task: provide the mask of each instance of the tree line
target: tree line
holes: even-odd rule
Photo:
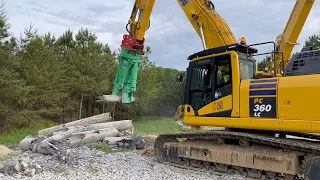
[[[0,127],[3,131],[30,126],[45,120],[51,120],[63,123],[105,112],[112,112],[117,119],[148,115],[164,115],[173,116],[177,106],[181,103],[182,89],[182,84],[175,83],[175,75],[180,71],[173,69],[158,67],[148,59],[152,49],[147,49],[138,77],[136,97],[138,101],[128,105],[118,104],[104,104],[97,102],[96,96],[111,94],[118,63],[117,58],[118,52],[112,52],[108,44],[100,42],[95,34],[86,28],[81,28],[77,32],[67,29],[60,37],[48,32],[41,36],[33,26],[28,26],[18,38],[9,32],[11,27],[3,4],[0,10],[0,116]]]

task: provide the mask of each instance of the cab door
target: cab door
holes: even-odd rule
[[[213,76],[213,70],[214,57],[207,59],[199,60],[191,62],[187,70],[187,79],[185,91],[185,104],[187,105],[186,109],[187,113],[185,115],[199,116],[199,110],[205,108],[207,109],[208,105],[213,102],[213,91],[215,83],[212,82]],[[212,105],[210,109],[209,107],[208,109],[211,114],[213,112]],[[204,113],[200,113],[201,116]]]

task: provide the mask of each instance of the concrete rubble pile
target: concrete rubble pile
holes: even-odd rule
[[[26,157],[22,157],[18,159],[10,159],[6,161],[3,165],[4,166],[3,170],[3,174],[17,177],[26,176],[32,177],[33,176],[36,174],[41,173],[43,170],[42,166],[36,163],[31,162],[30,160],[25,158]]]
[[[50,155],[62,163],[72,163],[72,150],[79,147],[96,143],[103,143],[112,147],[118,147],[120,146],[135,149],[144,149],[146,146],[144,139],[133,136],[133,125],[131,120],[113,121],[111,115],[107,113],[102,114],[82,119],[64,124],[41,130],[38,132],[38,136],[34,137],[30,136],[25,137],[19,144],[19,147],[21,151],[33,153],[39,153],[43,155]],[[29,164],[20,160],[17,162],[11,162],[5,166],[6,174],[12,174],[16,173],[27,176],[32,176],[42,170],[40,165]]]

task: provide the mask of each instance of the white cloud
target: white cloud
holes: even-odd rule
[[[81,27],[86,27],[96,33],[100,41],[104,42],[109,44],[113,50],[117,50],[120,46],[123,34],[126,33],[125,26],[130,16],[134,0],[101,1],[95,0],[88,1],[82,0],[77,1],[73,0],[66,1],[62,0],[51,1],[47,0],[38,1],[34,0],[9,0],[5,1],[8,14],[12,27],[11,31],[17,36],[31,23],[37,28],[39,33],[45,33],[49,31],[58,36],[69,28],[76,32]],[[156,62],[159,66],[183,69],[187,68],[188,61],[186,60],[189,55],[202,49],[201,41],[176,1],[168,0],[158,0],[155,4],[151,20],[151,26],[146,35],[146,45],[150,45],[152,49],[151,60]],[[296,0],[249,0],[245,1],[229,0],[214,0],[215,7],[219,14],[227,21],[235,36],[238,40],[242,36],[246,36],[248,43],[256,43],[266,41],[273,41],[283,30],[285,26]],[[314,7],[311,12],[298,41],[302,45],[309,35],[320,32],[320,17],[317,16],[320,10],[319,3],[315,2]],[[271,50],[271,46],[261,47],[261,52],[266,52]],[[294,51],[299,51],[303,45],[295,46]]]

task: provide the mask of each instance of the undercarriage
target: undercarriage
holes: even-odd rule
[[[279,137],[276,137],[274,133],[267,133],[263,132],[255,133],[248,131],[247,132],[235,130],[225,130],[221,131],[217,131],[182,133],[172,133],[159,135],[155,142],[154,147],[155,154],[158,160],[163,163],[168,163],[175,166],[187,168],[189,167],[196,168],[206,171],[229,173],[236,172],[248,177],[256,179],[304,179],[313,180],[320,179],[320,144],[316,135],[294,134],[281,132]],[[285,135],[292,135],[299,136],[301,139],[286,137]]]

